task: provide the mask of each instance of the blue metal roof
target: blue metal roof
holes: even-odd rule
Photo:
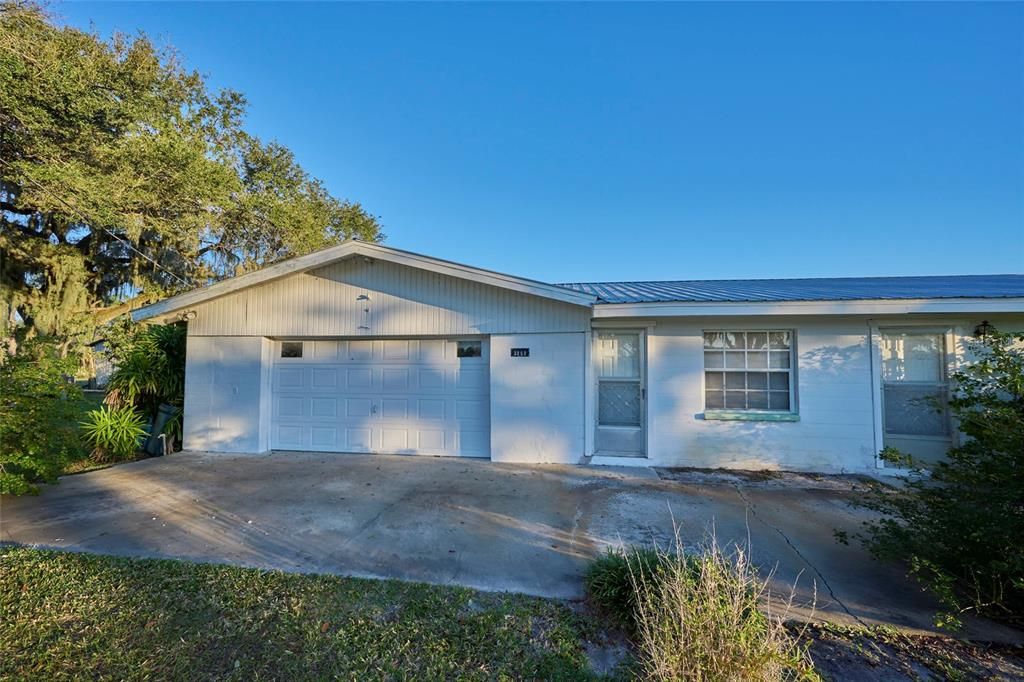
[[[972,275],[945,276],[779,279],[669,281],[566,283],[559,286],[598,296],[600,303],[694,302],[753,302],[965,298],[993,298],[1024,297],[1024,274]]]

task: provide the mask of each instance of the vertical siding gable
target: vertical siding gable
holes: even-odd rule
[[[309,272],[292,275],[281,280],[245,290],[196,306],[197,318],[190,323],[190,335],[335,336],[439,335],[586,331],[591,315],[588,308],[383,261],[349,258]]]

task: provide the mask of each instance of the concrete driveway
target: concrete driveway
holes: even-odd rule
[[[775,569],[774,585],[783,592],[798,579],[796,617],[811,615],[808,604],[817,590],[816,616],[842,622],[886,623],[912,630],[931,631],[934,603],[897,568],[873,562],[858,545],[842,546],[833,539],[833,529],[857,530],[865,512],[849,507],[850,486],[811,482],[806,487],[693,473],[680,480],[662,480],[653,470],[598,467],[500,465],[484,461],[443,458],[293,453],[254,455],[183,453],[63,478],[38,496],[0,500],[0,541],[119,555],[183,558],[303,572],[320,572],[421,581],[566,598],[582,597],[581,577],[588,560],[610,545],[671,542],[674,519],[686,544],[699,542],[713,523],[719,542],[750,541],[754,560],[766,570]],[[1011,640],[1016,634],[986,623],[973,623],[972,636]]]

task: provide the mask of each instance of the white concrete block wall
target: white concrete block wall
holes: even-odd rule
[[[650,463],[655,465],[757,469],[788,469],[814,471],[862,471],[875,469],[875,457],[871,371],[867,320],[854,318],[744,319],[691,319],[659,320],[648,340]],[[720,329],[796,329],[798,422],[748,422],[703,420],[703,330]]]
[[[588,336],[583,333],[542,334],[491,335],[490,343],[491,460],[503,462],[559,463],[579,463],[585,451],[585,432],[587,421],[585,413],[585,340]],[[530,357],[511,357],[512,348],[529,348]]]
[[[189,336],[187,343],[183,447],[188,450],[207,450],[221,452],[262,452],[269,449],[269,402],[270,341],[263,337],[229,336]]]

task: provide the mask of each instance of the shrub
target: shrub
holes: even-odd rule
[[[150,421],[154,419],[161,403],[168,403],[179,408],[178,415],[168,423],[164,431],[180,439],[181,424],[180,413],[184,398],[185,354],[187,332],[185,326],[179,324],[138,326],[128,323],[115,325],[110,331],[111,353],[115,366],[107,387],[106,404],[114,408],[135,407]]]
[[[82,423],[82,431],[86,441],[94,448],[93,455],[96,460],[123,460],[132,456],[139,447],[141,439],[146,435],[145,419],[131,407],[113,408],[106,406],[98,410],[88,412],[86,421]]]
[[[610,549],[602,556],[592,562],[586,571],[584,579],[586,591],[592,602],[608,614],[620,626],[630,630],[635,630],[636,620],[637,594],[633,587],[633,576],[638,576],[644,584],[652,583],[662,569],[666,556],[651,548],[630,548],[625,550]]]
[[[983,340],[968,342],[975,361],[952,375],[955,390],[949,404],[966,439],[948,453],[947,460],[933,467],[929,477],[916,477],[898,491],[876,491],[863,504],[885,515],[879,520],[868,523],[863,539],[875,557],[905,561],[913,575],[938,596],[945,610],[936,619],[940,625],[959,627],[963,613],[974,612],[1020,624],[1024,621],[1024,482],[1024,336],[995,333]],[[902,459],[903,464],[914,465],[908,457]],[[898,455],[886,452],[888,459]]]
[[[587,574],[586,583],[589,596],[602,607],[628,621],[627,627],[632,631],[644,677],[654,680],[752,680],[819,679],[807,654],[807,648],[785,625],[782,618],[760,610],[762,605],[770,609],[766,580],[760,578],[741,547],[726,554],[712,538],[700,550],[687,555],[677,538],[674,550],[631,549],[607,554],[594,562]]]
[[[85,456],[85,450],[80,442],[77,422],[85,408],[81,391],[72,381],[79,362],[76,356],[61,357],[56,345],[46,340],[35,339],[21,342],[17,354],[5,358],[0,367],[0,494],[34,494],[38,492],[37,482],[52,482],[60,473],[65,462]]]

